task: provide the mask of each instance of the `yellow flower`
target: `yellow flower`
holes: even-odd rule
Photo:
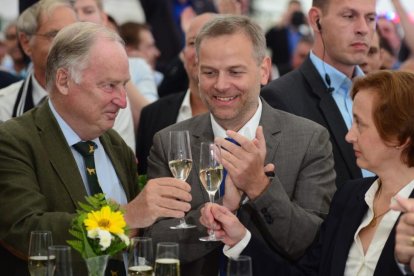
[[[105,206],[99,211],[93,211],[87,214],[87,218],[84,222],[88,231],[98,229],[105,230],[110,232],[114,234],[124,234],[124,229],[126,225],[123,215],[120,211],[112,212],[109,206]]]

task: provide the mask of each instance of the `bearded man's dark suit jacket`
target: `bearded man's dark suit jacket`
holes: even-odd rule
[[[153,103],[143,108],[142,112],[141,112],[139,124],[136,135],[136,153],[138,160],[138,170],[139,174],[146,174],[147,170],[147,158],[149,154],[154,134],[160,130],[168,126],[176,123],[177,117],[184,98],[186,93],[187,92],[183,92],[170,95],[160,99]]]
[[[329,214],[321,227],[319,237],[315,239],[314,243],[296,265],[289,264],[273,253],[268,248],[254,237],[241,254],[252,256],[254,275],[281,275],[288,276],[292,275],[311,276],[317,275],[324,276],[329,276],[344,275],[347,258],[353,242],[354,236],[368,209],[365,199],[365,194],[375,180],[373,177],[349,181],[338,190],[333,198]],[[394,276],[403,275],[400,271],[396,263],[394,255],[395,237],[395,228],[397,224],[396,222],[385,244],[375,269],[374,276]],[[409,197],[414,197],[413,192]]]
[[[263,126],[267,149],[265,164],[270,163],[276,164],[276,175],[268,187],[258,198],[243,205],[238,212],[239,217],[245,226],[263,241],[267,243],[276,251],[290,259],[298,258],[314,240],[322,220],[328,212],[330,201],[335,189],[335,173],[333,167],[333,159],[327,130],[314,122],[288,113],[271,108],[266,102],[262,101],[263,107],[260,123]],[[198,238],[206,235],[206,229],[199,224],[200,208],[210,200],[199,179],[199,169],[200,143],[214,140],[209,112],[174,125],[162,130],[155,135],[148,162],[148,178],[171,176],[168,164],[169,130],[189,130],[193,162],[193,166],[187,181],[191,186],[192,202],[192,209],[186,216],[186,222],[199,226],[195,229],[177,230],[171,230],[169,227],[178,223],[178,219],[163,219],[158,221],[146,231],[143,235],[152,236],[154,244],[160,241],[174,241],[180,244],[180,257],[183,276],[190,275],[218,275],[218,253],[221,243],[208,242],[202,243]]]
[[[72,239],[68,232],[71,222],[78,207],[78,202],[84,202],[87,194],[75,160],[60,128],[47,102],[19,117],[0,124],[0,207],[2,211],[0,218],[0,240],[3,247],[2,254],[6,254],[9,262],[4,264],[4,258],[0,258],[2,269],[10,269],[10,273],[5,275],[24,275],[22,269],[27,271],[27,264],[16,257],[27,259],[30,230],[51,230],[54,244],[66,244],[66,240]],[[138,194],[138,188],[136,184],[136,167],[135,156],[122,139],[115,131],[109,130],[100,137],[101,142],[110,158],[129,201]],[[73,260],[74,275],[85,275],[85,267],[79,253],[73,253]]]
[[[351,144],[345,142],[345,136],[348,130],[337,105],[331,94],[327,91],[327,87],[309,57],[308,57],[301,66],[301,67],[273,81],[262,89],[261,96],[273,107],[314,121],[329,129],[335,163],[335,170],[337,175],[336,182],[337,186],[339,187],[348,180],[362,177],[361,169],[357,167],[354,152]]]

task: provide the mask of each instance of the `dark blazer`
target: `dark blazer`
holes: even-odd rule
[[[281,76],[287,73],[292,69],[290,64],[292,52],[291,54],[289,47],[289,35],[287,27],[273,27],[265,34],[266,40],[267,48],[271,49],[272,53],[272,63],[277,66],[279,73]]]
[[[253,260],[254,275],[296,275],[311,276],[315,275],[326,276],[335,276],[344,274],[346,263],[355,233],[368,209],[364,199],[366,191],[370,188],[375,178],[371,177],[350,181],[341,187],[336,193],[332,201],[330,212],[323,224],[322,224],[319,236],[301,259],[294,265],[288,263],[273,253],[263,244],[256,239],[252,239],[242,254],[252,256]],[[394,256],[395,232],[396,222],[385,244],[374,272],[374,276],[392,276],[402,275],[397,265]],[[412,192],[410,197],[414,197]]]
[[[335,170],[337,174],[336,183],[339,187],[348,180],[362,177],[361,169],[356,165],[356,161],[352,145],[345,141],[345,136],[348,130],[340,112],[331,94],[327,91],[327,87],[311,61],[309,56],[298,69],[291,72],[280,78],[273,81],[262,89],[261,95],[271,106],[312,120],[322,125],[328,129],[330,133],[335,163]]]
[[[0,88],[3,88],[9,86],[11,84],[16,82],[20,80],[21,79],[13,75],[8,72],[0,70]]]
[[[141,112],[139,124],[136,135],[136,155],[138,159],[138,170],[139,174],[146,174],[147,168],[147,160],[152,144],[154,134],[160,130],[168,126],[176,123],[176,122],[180,107],[185,96],[186,92],[178,93],[162,98],[151,104],[143,108],[142,112]]]
[[[29,240],[29,234],[31,230],[51,230],[54,244],[66,244],[66,240],[72,239],[68,232],[79,202],[84,202],[87,194],[78,168],[71,151],[58,124],[51,111],[47,102],[18,117],[0,124],[0,207],[3,211],[0,217],[0,245],[9,250],[0,250],[0,254],[9,254],[8,258],[17,262],[2,263],[6,259],[0,258],[0,267],[11,269],[11,273],[3,275],[25,275],[14,271],[27,270],[27,263],[22,268],[20,259],[27,259]],[[115,131],[109,130],[101,136],[100,140],[114,167],[129,201],[138,194],[138,188],[136,180],[136,166],[134,154]],[[85,275],[85,265],[77,251],[72,250],[74,275]]]
[[[159,97],[165,97],[169,95],[179,93],[183,91],[188,89],[189,85],[189,80],[183,63],[179,56],[177,56],[169,63],[167,65],[164,72],[164,77],[162,81],[158,87],[158,93]]]
[[[257,198],[242,205],[238,212],[241,221],[250,231],[272,246],[272,249],[291,259],[299,258],[313,241],[324,218],[328,212],[330,201],[335,189],[335,173],[333,169],[333,159],[327,130],[321,126],[309,120],[281,111],[272,108],[263,100],[263,107],[260,122],[263,128],[267,151],[265,160],[265,164],[272,163],[276,165],[276,175],[272,180],[267,189]],[[191,204],[192,210],[186,214],[186,222],[196,224],[197,228],[180,231],[172,231],[169,227],[177,223],[177,219],[166,218],[159,220],[146,230],[144,234],[152,237],[154,243],[161,241],[172,241],[180,243],[180,257],[183,276],[217,275],[218,267],[216,254],[222,243],[200,242],[198,238],[206,235],[206,230],[199,221],[201,207],[209,201],[208,195],[199,179],[200,142],[212,142],[214,138],[210,114],[206,113],[168,127],[156,133],[148,161],[148,178],[172,176],[168,166],[168,143],[170,130],[189,130],[190,134],[193,165],[187,181],[191,186],[192,199]]]

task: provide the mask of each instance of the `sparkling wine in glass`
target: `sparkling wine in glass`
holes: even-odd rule
[[[48,247],[52,245],[52,235],[51,231],[32,231],[30,234],[28,266],[29,271],[31,276],[48,276]]]
[[[178,243],[170,242],[161,242],[157,244],[157,249],[155,265],[155,271],[154,276],[180,276],[180,270],[179,251],[179,247]]]
[[[132,237],[129,253],[128,270],[128,276],[153,276],[153,254],[152,239],[149,237]]]
[[[210,203],[214,203],[215,194],[219,188],[222,181],[223,175],[223,167],[221,163],[221,151],[219,146],[213,143],[205,143],[201,143],[200,163],[200,167],[199,176],[201,181],[209,196]],[[217,239],[215,235],[214,230],[210,229],[208,233],[209,235],[205,237],[200,238],[201,241],[218,241],[221,239]]]
[[[192,166],[192,157],[191,152],[189,132],[187,131],[170,131],[169,136],[170,140],[168,157],[169,163],[169,167],[172,174],[175,178],[185,181],[190,173]],[[195,225],[191,225],[186,223],[185,218],[181,218],[179,224],[175,226],[169,227],[172,229],[184,229],[197,227]]]

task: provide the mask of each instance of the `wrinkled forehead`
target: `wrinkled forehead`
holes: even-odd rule
[[[59,30],[63,28],[68,25],[77,21],[77,17],[75,11],[71,7],[67,5],[60,4],[52,6],[46,10],[40,12],[38,20],[38,30],[43,29],[48,29]]]

